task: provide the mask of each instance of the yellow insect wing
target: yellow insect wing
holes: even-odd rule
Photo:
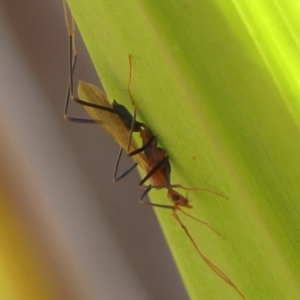
[[[100,109],[85,106],[86,110],[92,119],[96,121],[100,126],[102,128],[115,139],[116,142],[127,152],[129,138],[130,134],[130,130],[123,123],[118,115],[111,112]],[[112,109],[112,106],[104,92],[94,85],[81,81],[79,81],[78,90],[78,94],[80,99],[87,102],[98,105],[107,107]],[[142,152],[132,157],[140,166],[142,166],[145,170],[148,164],[145,156]],[[132,136],[130,151],[135,150],[139,148],[134,138]]]

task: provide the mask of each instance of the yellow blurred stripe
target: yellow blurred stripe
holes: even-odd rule
[[[12,197],[8,197],[9,193],[0,184],[0,262],[0,299],[10,300],[57,299],[66,299],[65,295],[62,295],[59,287],[49,273],[38,248],[31,243],[32,239],[29,232],[29,225],[26,231],[26,224],[19,218],[16,209],[13,204]]]

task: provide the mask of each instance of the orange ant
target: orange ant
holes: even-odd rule
[[[157,139],[153,135],[148,127],[139,122],[138,128],[144,145],[140,149],[132,136],[129,146],[128,143],[133,130],[123,124],[129,124],[123,118],[124,114],[106,111],[102,111],[102,105],[106,104],[108,108],[111,108],[110,104],[104,94],[96,87],[90,84],[81,81],[79,84],[79,94],[93,103],[87,102],[74,97],[73,100],[84,105],[89,113],[103,129],[107,131],[120,144],[121,148],[117,160],[114,172],[114,180],[117,181],[124,177],[129,173],[139,164],[146,172],[147,174],[138,185],[142,186],[149,179],[151,184],[145,188],[139,199],[141,203],[172,210],[173,215],[185,232],[191,242],[200,256],[211,269],[214,272],[237,291],[243,299],[246,299],[238,288],[229,277],[206,257],[201,251],[186,227],[182,222],[177,213],[178,210],[197,221],[207,226],[217,234],[221,236],[216,230],[207,223],[192,216],[181,209],[183,207],[188,208],[192,208],[188,200],[172,188],[179,187],[189,189],[178,185],[170,185],[170,175],[171,169],[168,157],[164,149],[157,147]],[[160,189],[166,187],[168,191],[167,196],[174,205],[165,205],[148,202],[143,199],[152,188]],[[118,177],[116,175],[120,158],[124,148],[128,153],[136,162]],[[132,124],[137,121],[131,116],[132,119],[130,128],[135,128]],[[225,198],[227,197],[207,189],[206,190]],[[121,106],[128,112],[127,118],[129,119],[130,114],[125,107]],[[99,106],[95,103],[101,103]],[[126,150],[129,148],[131,151]]]
[[[239,289],[229,277],[203,254],[186,227],[182,222],[177,213],[178,209],[184,214],[197,221],[205,225],[222,238],[223,238],[217,231],[206,222],[196,218],[182,210],[182,207],[188,208],[192,208],[188,200],[179,193],[173,189],[174,187],[186,189],[189,189],[177,184],[174,185],[170,183],[170,178],[171,168],[167,154],[162,148],[158,147],[156,137],[152,138],[153,136],[150,130],[147,127],[146,130],[141,132],[141,135],[143,142],[151,140],[151,143],[144,143],[148,146],[144,150],[144,152],[150,163],[150,164],[146,170],[147,174],[142,180],[139,185],[143,185],[144,182],[149,179],[151,183],[140,196],[139,201],[144,204],[162,208],[171,209],[174,217],[178,222],[186,234],[196,250],[205,263],[209,266],[209,268],[225,281],[228,284],[235,289],[240,296],[244,299],[246,299],[245,297]],[[169,199],[174,205],[167,205],[157,204],[145,201],[143,199],[152,188],[160,189],[161,188],[167,188],[167,195]],[[197,189],[200,190],[205,190],[213,193],[225,198],[227,197],[213,191],[206,189]],[[139,149],[128,155],[136,154],[141,149]]]
[[[144,169],[147,175],[140,181],[139,186],[144,186],[144,184],[149,178],[150,184],[145,189],[139,198],[140,203],[162,208],[171,209],[174,217],[183,229],[186,234],[200,256],[210,269],[237,291],[238,294],[244,299],[245,297],[231,279],[205,256],[201,251],[186,227],[182,222],[177,213],[178,210],[195,220],[202,223],[212,230],[222,238],[222,236],[212,227],[207,223],[194,217],[182,210],[182,207],[188,208],[192,208],[188,199],[184,197],[173,188],[179,188],[188,189],[178,184],[172,185],[170,181],[171,168],[168,155],[164,149],[158,147],[157,139],[146,125],[140,122],[136,121],[136,109],[130,89],[131,81],[132,58],[129,54],[130,72],[128,86],[128,91],[134,107],[134,115],[132,116],[126,108],[114,100],[111,105],[105,94],[94,85],[80,81],[78,87],[79,99],[73,95],[73,75],[76,63],[77,56],[73,38],[74,30],[74,20],[72,24],[72,31],[70,28],[65,7],[65,13],[66,21],[70,42],[70,79],[64,113],[65,120],[79,123],[98,124],[114,138],[118,142],[121,147],[117,159],[113,177],[115,182],[122,179],[132,171],[138,165]],[[152,188],[159,189],[166,188],[168,198],[174,205],[165,205],[148,202],[143,200]],[[70,97],[74,101],[84,106],[93,119],[82,119],[75,117],[69,117],[67,113]],[[136,162],[119,176],[116,175],[123,148]],[[139,132],[142,140],[142,146],[138,147],[136,142],[132,135],[133,132]],[[197,189],[200,190],[205,190],[228,199],[227,197],[216,192],[206,189]],[[88,99],[88,101],[81,100]],[[75,53],[73,54],[73,48]]]
[[[210,269],[236,290],[243,299],[247,299],[245,297],[229,277],[206,257],[201,251],[186,227],[182,222],[177,213],[178,209],[184,214],[205,225],[221,237],[222,237],[216,230],[207,223],[194,217],[182,210],[182,207],[188,208],[192,208],[188,200],[172,188],[176,187],[180,187],[185,189],[189,189],[179,185],[174,185],[170,184],[170,177],[171,167],[169,162],[169,158],[164,150],[157,146],[157,139],[153,135],[148,127],[143,124],[139,127],[140,134],[143,142],[143,147],[137,148],[135,140],[131,138],[130,148],[135,149],[127,154],[137,161],[120,176],[116,177],[117,170],[119,162],[123,149],[127,149],[128,144],[123,142],[116,137],[116,132],[112,131],[112,127],[104,128],[105,123],[107,126],[106,118],[100,117],[101,122],[100,125],[114,137],[121,147],[117,160],[114,172],[114,177],[115,181],[122,179],[135,168],[139,164],[146,171],[147,175],[143,178],[139,184],[141,186],[149,179],[151,184],[145,188],[139,199],[140,203],[162,208],[171,209],[173,215],[185,232],[191,242],[202,259],[210,268]],[[148,202],[144,200],[144,198],[152,188],[160,189],[166,187],[168,191],[167,196],[174,205],[165,205]],[[129,127],[124,125],[126,122],[122,122],[122,114],[114,115],[110,117],[115,117],[116,124],[118,124],[117,128],[127,135],[127,142],[132,132]],[[97,112],[88,108],[91,104],[87,101],[83,105],[87,106],[88,111],[92,116],[106,114],[108,113],[101,111],[101,106],[93,105]],[[92,88],[96,92],[96,87],[86,83],[80,82],[85,88]],[[227,199],[227,197],[213,191],[204,188],[203,190],[209,191]],[[100,99],[91,98],[89,100],[95,102]],[[132,125],[136,121],[132,116]],[[123,107],[128,113],[130,115],[126,108]],[[78,103],[77,99],[73,99]],[[122,123],[124,126],[120,127]]]

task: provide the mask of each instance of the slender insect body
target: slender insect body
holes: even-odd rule
[[[133,136],[131,137],[133,125],[130,130],[127,121],[123,121],[123,114],[110,113],[110,111],[100,109],[102,105],[112,108],[106,97],[98,88],[90,84],[80,81],[78,89],[78,94],[81,99],[86,99],[90,102],[85,102],[84,106],[94,120],[118,142],[122,149],[126,150],[131,157],[137,162],[121,175],[120,179],[124,177],[135,168],[137,164],[141,166],[147,174],[138,185],[142,186],[149,179],[151,184],[146,187],[139,199],[141,203],[153,206],[172,210],[172,214],[186,234],[189,239],[194,246],[199,255],[212,271],[238,292],[238,294],[244,299],[245,297],[229,277],[206,257],[201,251],[186,227],[182,222],[177,213],[178,210],[200,223],[206,226],[216,234],[223,238],[214,228],[207,223],[194,217],[182,210],[182,208],[192,208],[188,199],[173,189],[175,187],[190,190],[178,184],[174,185],[170,184],[170,178],[171,168],[167,154],[165,150],[157,146],[157,140],[148,127],[141,123],[143,126],[138,126],[143,146],[139,148]],[[165,205],[148,202],[143,199],[153,188],[158,189],[166,188],[168,198],[174,205]],[[208,189],[201,189],[213,193],[219,196],[227,199],[227,197]],[[117,169],[121,151],[116,162],[115,173]],[[100,106],[90,105],[90,103],[100,103]],[[129,115],[126,115],[127,120],[130,120]],[[136,118],[132,117],[134,123]],[[128,140],[131,143],[128,145]],[[87,91],[92,90],[92,92]]]
[[[120,146],[120,150],[114,171],[114,181],[118,181],[126,176],[138,165],[146,172],[146,176],[140,181],[139,185],[145,188],[139,199],[141,203],[153,206],[172,210],[172,214],[183,230],[203,261],[208,265],[211,270],[229,285],[244,299],[246,299],[230,278],[207,258],[201,251],[186,227],[182,222],[177,213],[178,210],[198,222],[206,226],[211,230],[222,238],[222,236],[211,226],[207,223],[192,216],[185,212],[182,208],[192,208],[188,199],[173,189],[180,188],[187,190],[192,190],[177,184],[171,184],[171,167],[168,156],[165,150],[158,146],[158,141],[148,126],[136,120],[136,111],[134,101],[130,90],[132,74],[132,58],[129,54],[129,71],[128,92],[134,108],[134,115],[130,114],[126,107],[114,100],[111,104],[108,100],[104,92],[95,86],[91,84],[80,81],[78,87],[78,98],[73,95],[73,74],[77,58],[76,53],[75,44],[73,38],[75,25],[72,22],[72,29],[69,23],[65,6],[66,22],[70,40],[70,80],[64,114],[65,118],[70,121],[80,123],[82,119],[75,117],[71,117],[67,115],[69,98],[85,107],[92,120],[83,119],[81,123],[92,123],[97,124],[110,135],[111,135]],[[167,205],[148,202],[144,198],[153,189],[167,189],[167,196],[172,204]],[[123,150],[134,159],[134,163],[124,172],[117,177],[118,166]],[[133,132],[140,133],[141,147],[137,142],[133,136]],[[224,198],[228,198],[227,197],[208,189],[193,189],[207,191]],[[148,180],[151,182],[147,187],[143,184]]]

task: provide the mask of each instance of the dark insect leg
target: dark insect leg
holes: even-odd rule
[[[117,177],[117,173],[119,165],[120,160],[123,150],[124,149],[120,148],[119,154],[118,154],[114,170],[113,179],[113,181],[117,182],[118,181],[122,179],[128,175],[131,171],[137,167],[137,163],[136,162],[134,163],[126,170],[121,174],[118,176]]]

